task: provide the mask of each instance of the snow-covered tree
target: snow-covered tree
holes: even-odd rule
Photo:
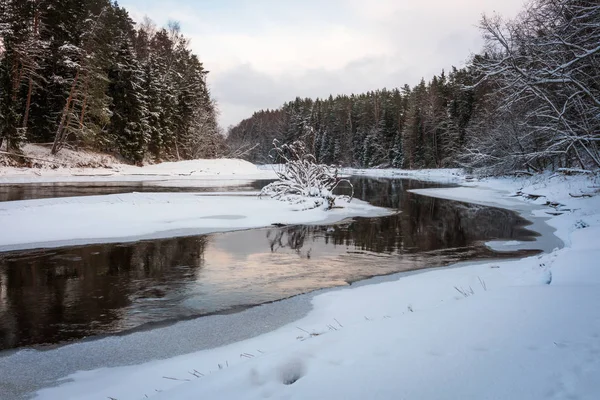
[[[530,2],[524,12],[514,20],[504,22],[499,16],[483,17],[481,25],[486,41],[486,55],[476,58],[475,67],[482,78],[480,82],[491,86],[495,111],[499,114],[498,123],[491,127],[480,137],[476,137],[467,150],[476,164],[515,168],[543,169],[552,166],[569,166],[574,164],[582,168],[600,168],[600,156],[598,142],[600,138],[600,20],[600,4],[596,1],[564,0],[535,0]]]
[[[183,37],[176,22],[163,29],[159,29],[147,20],[137,27],[124,8],[109,0],[0,0],[0,141],[16,152],[21,141],[54,142],[52,151],[56,153],[70,142],[116,152],[135,162],[151,154],[154,159],[215,155],[222,146],[216,118],[216,106],[207,88],[207,71],[189,49],[189,41]],[[123,106],[131,101],[132,109]],[[195,145],[194,151],[187,150]]]

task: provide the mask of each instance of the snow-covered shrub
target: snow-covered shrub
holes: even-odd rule
[[[281,145],[275,139],[273,151],[276,156],[275,162],[280,162],[284,163],[281,169],[275,171],[279,180],[268,185],[262,189],[260,196],[266,196],[295,204],[302,204],[306,210],[324,205],[328,209],[334,207],[336,199],[343,199],[350,202],[354,193],[352,184],[346,179],[341,178],[336,167],[316,163],[315,157],[307,152],[305,144],[300,141]],[[352,192],[350,196],[335,195],[333,191],[343,182],[349,185]]]

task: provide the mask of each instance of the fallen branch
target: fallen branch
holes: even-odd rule
[[[232,151],[227,155],[223,158],[241,158],[243,157],[260,145],[257,142],[254,146],[250,147],[249,147],[249,145],[245,146],[249,148],[244,149],[244,146]]]
[[[565,175],[584,174],[592,174],[592,171],[584,169],[570,168],[558,168],[556,171]]]
[[[165,376],[162,377],[165,379],[177,381],[191,382],[190,381],[189,379],[182,379],[176,378]]]
[[[590,194],[583,194],[575,195],[571,193],[569,193],[569,196],[573,198],[589,198],[593,196]]]

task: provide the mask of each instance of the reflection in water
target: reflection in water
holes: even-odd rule
[[[231,192],[240,191],[252,191],[259,190],[270,181],[265,180],[249,181],[231,181],[237,185],[220,186],[217,180],[213,186],[191,186],[195,181],[175,180],[171,179],[166,181],[128,182],[71,182],[49,183],[9,184],[0,184],[0,202],[9,201],[62,197],[83,196],[115,194],[135,192],[204,192],[227,191]]]
[[[45,250],[0,254],[0,347],[5,348],[28,344],[47,343],[103,332],[115,332],[136,326],[147,321],[164,317],[163,310],[156,315],[157,310],[172,307],[175,314],[180,314],[178,308],[187,282],[194,279],[196,269],[201,268],[207,238],[201,236],[109,246],[95,245],[67,249]]]
[[[293,226],[121,244],[105,244],[56,249],[0,253],[0,349],[40,344],[58,343],[99,334],[121,332],[147,324],[192,317],[280,299],[319,288],[341,285],[371,276],[446,264],[467,259],[499,256],[482,245],[482,241],[497,239],[528,240],[532,234],[522,227],[526,222],[514,213],[504,210],[424,197],[409,193],[407,189],[427,186],[422,183],[408,181],[355,179],[358,196],[375,204],[398,209],[398,214],[381,218],[361,218],[328,226]]]

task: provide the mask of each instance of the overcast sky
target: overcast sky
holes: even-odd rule
[[[220,122],[224,128],[252,115],[255,110],[277,107],[296,97],[323,97],[332,94],[352,94],[385,87],[389,88],[416,84],[423,77],[427,79],[452,65],[462,66],[470,54],[481,49],[481,39],[476,26],[482,14],[496,12],[508,17],[515,16],[522,6],[524,0],[195,0],[123,0],[119,3],[128,9],[135,21],[147,15],[159,25],[165,25],[168,20],[179,20],[183,34],[190,38],[192,48],[210,72],[208,81],[221,113]]]

